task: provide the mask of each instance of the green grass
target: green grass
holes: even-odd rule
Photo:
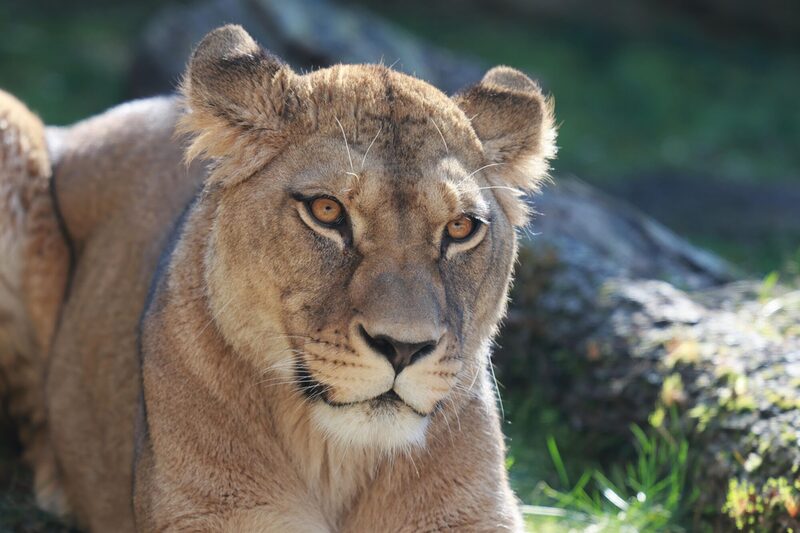
[[[690,516],[689,512],[697,496],[697,488],[690,485],[692,462],[688,440],[676,422],[667,427],[663,424],[644,430],[635,425],[631,429],[632,457],[627,461],[613,464],[609,467],[586,467],[577,478],[571,476],[555,439],[551,436],[546,438],[546,448],[552,463],[549,477],[555,476],[555,484],[543,480],[549,476],[542,476],[531,493],[518,492],[528,504],[524,508],[526,523],[531,531],[560,531],[573,530],[651,532],[702,531],[705,525],[696,517]],[[512,458],[510,466],[513,479],[518,467]],[[678,420],[674,412],[670,420]]]
[[[536,367],[536,354],[531,354],[531,361],[507,360],[499,371],[500,387],[505,405],[506,421],[503,430],[507,436],[508,450],[507,466],[513,488],[526,507],[526,521],[532,531],[685,531],[704,531],[704,516],[694,516],[692,504],[695,498],[691,476],[693,458],[686,429],[680,425],[678,413],[671,410],[657,410],[664,416],[651,418],[647,428],[631,427],[630,431],[582,429],[571,422],[569,412],[565,411],[563,394],[569,388],[567,376],[577,375],[583,371],[574,354],[565,353],[555,357],[559,362],[553,367]]]

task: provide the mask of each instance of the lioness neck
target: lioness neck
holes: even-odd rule
[[[308,492],[309,499],[315,503],[334,529],[362,491],[367,489],[384,463],[381,454],[373,450],[347,448],[326,437],[313,424],[303,397],[282,387],[276,387],[272,393],[270,414],[273,419],[277,436],[282,443],[293,470],[301,479]]]

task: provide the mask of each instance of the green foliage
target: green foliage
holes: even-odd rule
[[[507,436],[509,449],[508,456],[509,472],[514,489],[526,503],[539,502],[542,481],[557,487],[567,486],[562,480],[576,479],[584,470],[597,468],[600,462],[615,461],[620,458],[619,436],[613,435],[604,436],[596,435],[589,436],[576,432],[571,428],[567,414],[557,408],[542,390],[532,389],[522,390],[516,389],[507,391],[503,394],[507,423],[503,429]],[[552,447],[557,442],[558,446],[557,452],[564,458],[559,467],[554,468]]]
[[[759,288],[759,299],[763,304],[772,297],[774,290],[780,279],[780,273],[776,271],[772,271],[764,277]]]
[[[66,124],[92,115],[125,100],[125,84],[128,71],[133,61],[134,47],[147,19],[159,4],[158,0],[111,2],[92,0],[77,2],[63,2],[59,0],[31,0],[24,2],[0,2],[0,87],[16,95],[44,118],[48,124]]]
[[[509,468],[514,488],[525,504],[526,523],[531,531],[582,531],[590,528],[594,531],[682,531],[693,517],[688,516],[698,491],[690,485],[692,459],[686,434],[680,425],[676,408],[662,408],[659,423],[646,429],[633,425],[627,442],[617,436],[584,435],[571,430],[566,417],[542,397],[541,390],[523,396],[510,390],[506,398],[507,413],[511,422],[505,430],[510,437]],[[702,524],[695,521],[693,530],[698,531]]]
[[[544,516],[546,521],[552,521],[555,514],[565,526],[603,531],[683,531],[682,525],[687,510],[696,497],[696,489],[689,488],[688,477],[691,465],[688,442],[674,425],[670,432],[663,428],[652,428],[647,432],[636,426],[632,426],[635,451],[634,459],[626,464],[612,466],[607,473],[600,469],[586,470],[569,490],[557,490],[544,485],[540,492],[551,501],[551,505],[526,508],[529,524],[536,525],[536,517]],[[569,481],[565,476],[566,471],[554,440],[548,438],[548,447],[551,451],[553,463],[564,486],[569,486]]]
[[[722,511],[735,521],[738,530],[755,531],[762,531],[764,523],[775,524],[782,523],[788,531],[800,531],[800,478],[790,480],[785,477],[768,479],[764,485],[759,488],[746,480],[731,479],[729,485],[727,496]]]

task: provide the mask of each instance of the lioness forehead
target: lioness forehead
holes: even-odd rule
[[[469,174],[483,164],[482,148],[467,118],[451,99],[427,83],[378,65],[341,65],[304,75],[296,96],[300,102],[307,102],[303,109],[307,123],[297,131],[298,138],[280,159],[289,192],[306,196],[322,194],[336,197],[352,212],[375,222],[387,216],[411,212],[428,227],[441,224],[464,212],[485,216],[489,208]]]
[[[487,72],[479,83],[450,98],[427,83],[379,65],[340,65],[301,76],[262,48],[240,27],[226,26],[207,35],[195,50],[182,86],[189,112],[181,117],[178,130],[193,135],[186,153],[187,161],[201,155],[216,162],[206,182],[230,186],[242,183],[278,159],[291,159],[285,153],[306,148],[305,159],[315,158],[317,145],[340,136],[347,150],[348,174],[357,175],[356,164],[359,154],[364,162],[372,148],[394,180],[422,181],[432,175],[431,169],[439,160],[450,156],[462,167],[463,181],[474,186],[494,189],[489,194],[514,226],[522,226],[529,212],[520,196],[523,191],[536,191],[547,174],[550,159],[555,155],[555,132],[551,107],[536,83],[522,73],[508,67],[496,67]],[[333,160],[316,157],[317,161],[332,164]]]
[[[465,164],[478,163],[482,155],[482,146],[470,125],[469,120],[450,98],[428,83],[379,65],[338,65],[302,76],[310,107],[311,129],[316,132],[346,138],[351,146],[361,146],[363,151],[371,144],[370,153],[380,153],[386,167],[398,176],[412,177],[432,160],[447,154],[458,156]]]
[[[354,209],[368,216],[386,211],[401,212],[413,211],[435,223],[444,221],[466,211],[486,218],[488,208],[474,180],[470,179],[469,170],[462,162],[446,153],[443,143],[436,137],[439,153],[426,159],[418,155],[405,164],[397,162],[397,155],[390,142],[377,148],[377,141],[371,146],[345,145],[341,131],[338,136],[315,138],[299,149],[290,151],[290,166],[286,175],[288,192],[304,196],[327,195],[338,198],[349,209]],[[306,157],[311,149],[315,155],[312,161]]]

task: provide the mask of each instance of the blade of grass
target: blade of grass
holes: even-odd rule
[[[560,454],[554,437],[551,435],[547,437],[547,448],[554,465],[560,481],[564,487],[569,487],[569,480],[567,472]]]

